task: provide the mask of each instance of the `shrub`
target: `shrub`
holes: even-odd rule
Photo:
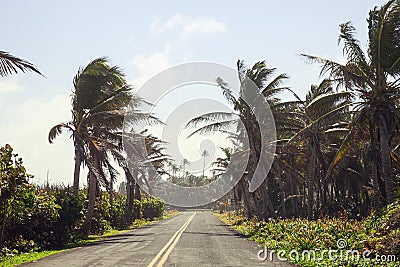
[[[57,247],[61,247],[66,244],[74,238],[74,234],[78,227],[79,222],[83,216],[82,212],[83,208],[83,203],[79,198],[68,192],[69,191],[64,189],[62,190],[58,190],[54,192],[56,199],[56,203],[61,207],[59,211],[59,217],[58,221],[54,225],[54,229],[55,241],[53,245]]]
[[[17,157],[10,145],[0,148],[0,189],[1,187],[0,200],[2,209],[0,209],[1,233],[1,246],[12,250],[13,252],[30,251],[35,247],[47,247],[52,245],[55,241],[53,226],[59,217],[58,211],[60,207],[55,201],[55,197],[44,191],[37,191],[36,186],[29,184],[28,179],[34,176],[28,175],[23,165],[22,159]]]
[[[125,214],[126,195],[116,194],[114,198],[114,207],[112,212],[111,221],[111,226],[116,228],[119,229],[123,229],[127,227],[128,226],[126,221]]]
[[[48,187],[40,188],[29,183],[29,178],[33,177],[27,173],[22,163],[22,159],[17,157],[10,145],[0,148],[0,257],[19,253],[48,248],[62,247],[69,242],[74,240],[84,220],[87,209],[87,189],[81,189],[78,197],[71,194],[68,188]],[[126,196],[114,193],[113,211],[111,207],[109,193],[101,192],[96,199],[93,218],[90,231],[93,234],[101,234],[113,227],[121,229],[128,226],[125,218]],[[133,209],[136,219],[154,219],[162,216],[165,209],[164,201],[148,196],[144,196],[141,201],[135,199]]]
[[[165,209],[165,203],[161,200],[157,198],[149,197],[143,197],[141,201],[142,209],[142,217],[146,219],[153,219],[162,217],[164,213]]]

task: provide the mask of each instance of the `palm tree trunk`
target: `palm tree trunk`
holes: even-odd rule
[[[309,149],[311,153],[309,165],[308,176],[308,196],[307,215],[309,220],[312,220],[313,218],[313,182],[315,175],[316,154],[315,144],[310,144],[310,149]]]
[[[286,218],[286,211],[285,194],[285,190],[283,182],[282,183],[283,176],[281,175],[278,179],[278,183],[280,188],[281,194],[281,208],[282,218]]]
[[[320,209],[321,205],[321,201],[322,189],[321,180],[319,176],[317,179],[318,188],[317,189],[316,209],[316,212],[317,216],[320,216],[321,211]]]
[[[76,147],[75,147],[75,160],[74,171],[73,190],[73,194],[74,196],[78,196],[79,188],[80,170],[81,164],[82,163],[81,154],[78,148]],[[78,146],[77,145],[75,142],[75,146]]]
[[[242,196],[247,212],[248,218],[252,218],[253,217],[253,213],[252,209],[250,205],[249,198],[248,189],[247,191],[243,183],[243,178],[242,176],[242,180],[240,180],[238,184],[240,189],[241,189]]]
[[[141,201],[142,198],[139,184],[137,183],[135,183],[134,198],[136,200]],[[142,217],[141,214],[141,208],[140,206],[136,206],[135,208],[134,206],[134,215],[136,219],[140,219]]]
[[[128,168],[124,168],[126,179],[126,190],[127,196],[125,210],[125,219],[127,224],[131,224],[133,220],[133,214],[134,194],[134,180],[131,173]]]
[[[380,193],[378,181],[378,173],[376,161],[373,159],[371,162],[371,176],[373,188],[373,201],[374,209],[378,209],[380,206]]]
[[[111,224],[113,225],[115,217],[114,202],[113,195],[114,197],[114,191],[113,186],[114,182],[112,178],[110,180],[109,190],[109,194],[110,210]]]
[[[7,215],[7,205],[8,201],[9,200],[5,199],[4,204],[4,210],[3,212],[4,216],[2,224],[1,234],[0,243],[1,247],[4,247],[3,241],[4,239],[4,235],[6,223]]]
[[[394,202],[396,198],[394,182],[391,165],[391,160],[389,142],[389,136],[387,131],[383,122],[384,118],[380,116],[379,125],[380,140],[381,156],[382,172],[385,183],[386,199],[387,203],[389,204]]]
[[[328,200],[329,190],[327,181],[323,181],[323,188],[322,199],[322,203],[321,210],[323,213],[327,211],[326,210],[325,208],[327,204]]]
[[[90,171],[89,172],[89,176],[88,197],[88,205],[86,217],[81,229],[81,233],[85,236],[88,236],[91,228],[92,218],[93,218],[94,210],[96,195],[97,180],[94,174]]]

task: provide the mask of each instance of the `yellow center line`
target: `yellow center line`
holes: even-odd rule
[[[194,217],[194,215],[197,213],[194,213],[189,219],[186,224],[185,226],[178,235],[175,239],[171,246],[168,249],[164,255],[161,259],[157,266],[158,267],[162,267],[164,263],[165,263],[168,258],[169,255],[177,243],[181,236],[188,226]]]
[[[164,254],[164,256],[161,260],[157,267],[162,266],[162,265],[166,260],[167,259],[169,254],[172,250],[173,248],[176,244],[178,239],[179,239],[183,232],[189,224],[194,217],[196,213],[194,213],[182,226],[171,238],[167,243],[158,253],[155,257],[150,263],[147,267],[153,267],[153,265],[157,262],[160,257],[164,252],[171,244],[173,242],[172,246],[168,250],[166,254],[167,255],[166,258]],[[164,258],[165,258],[164,262],[162,262]],[[174,241],[175,239],[175,243]]]

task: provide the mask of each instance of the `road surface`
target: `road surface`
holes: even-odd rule
[[[107,238],[103,240],[44,258],[35,262],[22,265],[33,267],[65,266],[69,267],[80,266],[117,266],[131,266],[150,267],[173,266],[181,267],[214,266],[293,266],[283,262],[260,261],[256,255],[261,248],[240,236],[221,222],[210,212],[182,212],[178,216],[138,229],[133,230],[117,236]]]

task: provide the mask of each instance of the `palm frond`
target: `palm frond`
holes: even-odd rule
[[[328,168],[324,179],[326,179],[331,176],[332,172],[335,167],[343,158],[346,154],[357,131],[358,131],[358,127],[359,123],[365,115],[366,109],[362,109],[361,111],[356,114],[350,124],[350,126],[347,134],[342,142],[331,163]]]
[[[400,24],[400,2],[397,0],[388,1],[388,2],[380,8],[375,7],[375,9],[370,11],[368,19],[369,35],[369,50],[368,50],[371,60],[371,64],[376,68],[378,77],[382,74],[382,71],[387,72],[391,75],[399,75],[400,71],[399,56],[400,58],[400,50],[399,46],[400,40],[399,30]]]
[[[353,36],[356,32],[355,28],[352,26],[350,22],[348,22],[340,24],[340,33],[338,43],[339,45],[342,40],[344,43],[343,54],[347,55],[348,60],[353,62],[357,62],[358,64],[362,64],[366,67],[368,65],[366,61],[365,55],[360,46],[359,40],[358,40]]]
[[[344,92],[339,92],[327,94],[320,95],[313,99],[305,108],[314,110],[323,108],[324,107],[332,107],[337,103],[341,101],[349,100],[351,96],[351,93],[347,91],[342,91]]]
[[[229,86],[229,84],[225,82],[222,78],[218,77],[216,80],[216,81],[218,85],[222,90],[223,95],[229,104],[233,106],[237,103],[237,100]]]
[[[192,127],[196,127],[198,124],[203,123],[207,123],[214,122],[222,120],[228,120],[232,118],[236,114],[232,112],[210,112],[197,117],[191,120],[186,124],[185,128]]]
[[[300,55],[304,57],[311,63],[315,63],[320,64],[321,67],[320,76],[325,76],[323,75],[328,74],[331,80],[335,80],[338,84],[340,86],[347,88],[351,88],[354,86],[364,87],[367,83],[371,88],[375,88],[374,87],[373,83],[369,80],[367,75],[355,64],[351,62],[345,65],[326,59],[320,57],[304,54]]]
[[[189,138],[197,134],[206,134],[223,130],[227,130],[230,127],[236,124],[237,124],[237,120],[227,120],[229,121],[217,122],[203,126],[196,130],[187,137],[188,138]]]
[[[19,70],[20,71],[24,72],[31,71],[43,76],[43,74],[31,63],[25,60],[12,55],[9,53],[4,51],[0,51],[0,76],[4,77],[10,75],[14,73],[17,74]]]
[[[53,141],[57,136],[61,134],[63,129],[66,129],[72,132],[73,132],[73,128],[71,127],[69,123],[61,123],[51,128],[51,130],[49,132],[48,139],[49,143],[53,143]]]
[[[288,89],[288,87],[283,87],[279,88],[279,87],[284,81],[285,80],[289,78],[290,77],[286,74],[285,73],[281,74],[276,77],[267,85],[265,87],[262,91],[262,94],[266,97],[270,97],[277,93],[278,93],[286,89]]]
[[[352,103],[348,103],[340,106],[339,107],[332,110],[319,117],[315,120],[310,123],[305,127],[298,132],[293,136],[290,139],[288,143],[288,144],[290,143],[301,135],[301,134],[309,129],[321,121],[331,116],[336,116],[334,115],[338,113],[336,112],[341,112],[342,110],[347,108],[352,105]]]

